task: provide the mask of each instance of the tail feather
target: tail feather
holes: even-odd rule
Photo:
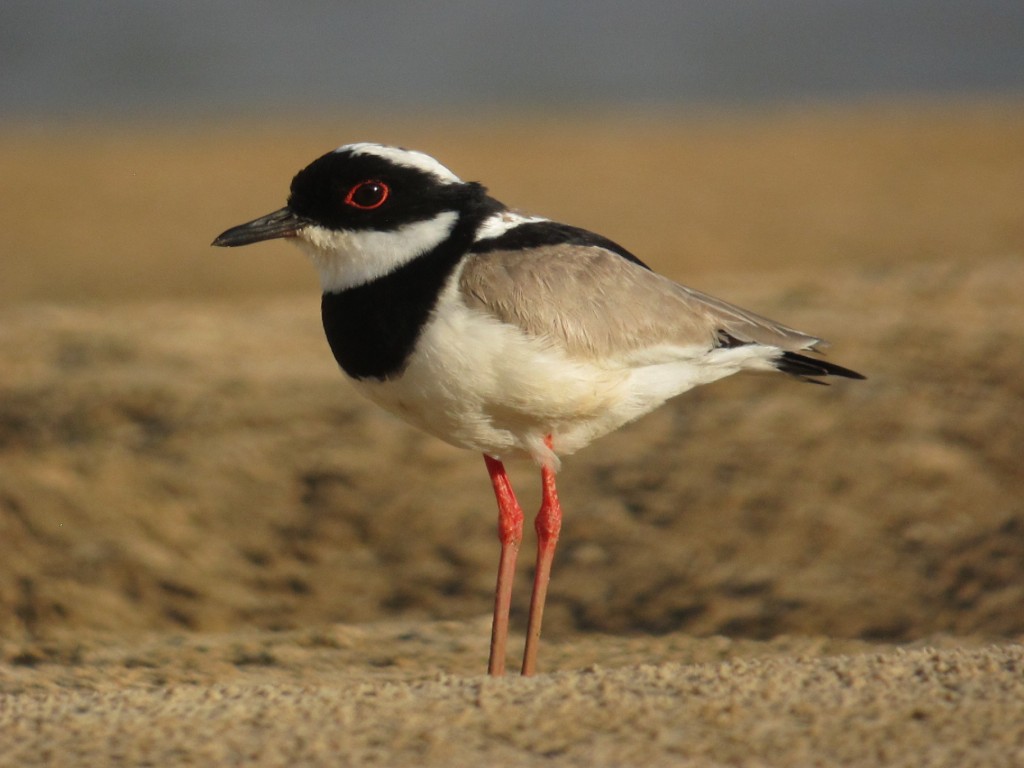
[[[796,377],[804,381],[823,385],[827,382],[818,381],[816,377],[835,376],[863,380],[865,376],[857,372],[829,362],[790,351],[784,351],[775,362],[776,369],[782,372]]]

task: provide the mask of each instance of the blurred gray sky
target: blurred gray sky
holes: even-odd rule
[[[551,0],[387,0],[376,2],[177,0],[5,0],[0,8],[0,113],[6,117],[101,116],[105,114],[207,114],[305,109],[329,111],[359,105],[390,108],[627,105],[669,106],[824,101],[953,94],[1024,94],[1024,0],[629,0],[624,2]]]

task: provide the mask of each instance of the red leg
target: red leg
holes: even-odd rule
[[[498,530],[501,547],[494,608],[488,674],[495,676],[504,675],[512,588],[516,561],[522,537],[524,515],[516,499],[503,463],[484,454],[484,459],[490,476],[498,506]]]
[[[556,490],[555,473],[547,467],[542,467],[542,503],[535,520],[535,528],[538,539],[538,550],[522,669],[522,674],[527,676],[535,674],[543,614],[552,563],[561,528],[562,514]],[[551,439],[549,435],[547,442],[551,447]]]

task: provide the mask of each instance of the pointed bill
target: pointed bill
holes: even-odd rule
[[[211,244],[215,246],[228,247],[240,246],[273,239],[296,237],[298,230],[310,223],[286,207],[249,222],[231,228],[220,234]]]

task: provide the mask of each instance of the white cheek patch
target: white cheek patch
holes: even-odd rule
[[[298,231],[296,241],[308,254],[318,271],[323,292],[338,292],[366,283],[383,276],[433,249],[449,236],[458,218],[458,213],[451,211],[441,213],[430,219],[409,224],[392,231],[358,230],[333,230],[312,224]]]

